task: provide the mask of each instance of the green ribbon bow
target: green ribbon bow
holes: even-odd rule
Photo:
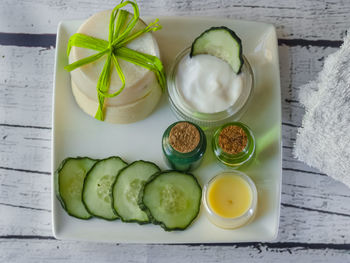
[[[122,92],[125,86],[125,77],[118,62],[118,58],[122,59],[150,70],[154,72],[161,87],[164,91],[166,83],[164,69],[162,63],[158,57],[147,54],[127,48],[125,45],[145,33],[161,29],[161,26],[157,24],[159,20],[157,19],[144,28],[130,35],[130,33],[138,21],[139,17],[139,9],[135,2],[128,1],[122,2],[114,8],[111,14],[109,26],[109,34],[108,41],[77,33],[70,37],[67,49],[67,55],[68,57],[73,46],[92,49],[99,52],[70,64],[65,67],[66,71],[71,71],[77,68],[90,63],[107,55],[107,58],[97,83],[97,90],[99,105],[95,118],[102,121],[104,120],[104,116],[103,109],[105,98],[115,97]],[[108,93],[113,63],[122,82],[121,88],[114,93]],[[134,17],[125,25],[129,12],[125,10],[119,10],[129,4],[133,6]]]

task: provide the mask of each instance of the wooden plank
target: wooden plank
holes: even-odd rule
[[[0,168],[14,170],[32,172],[40,174],[50,174],[51,152],[51,130],[32,127],[0,126]],[[313,169],[294,159],[292,152],[293,142],[297,129],[298,128],[284,125],[282,130],[284,143],[283,152],[283,168],[287,170],[291,169],[296,170],[300,170],[300,172],[308,172],[318,174],[317,170]]]
[[[54,62],[54,49],[31,48],[8,46],[0,46],[0,60],[4,62],[0,64],[0,123],[30,126],[51,127],[52,94],[52,85]],[[284,45],[279,47],[283,116],[283,122],[289,124],[296,126],[300,126],[304,110],[298,102],[298,87],[313,79],[322,67],[324,57],[336,50],[335,48],[313,47],[289,47]],[[289,147],[292,143],[287,142]]]
[[[263,1],[245,0],[230,1],[226,0],[221,1],[211,0],[202,1],[198,0],[188,1],[183,0],[175,1],[138,0],[142,16],[153,15],[161,16],[180,15],[223,17],[258,21],[276,24],[279,38],[296,39],[314,39],[341,40],[350,23],[350,18],[348,14],[350,10],[350,2],[333,0],[321,1],[314,0],[302,1],[289,1],[267,0]],[[107,0],[99,1],[92,0],[82,1],[67,0],[63,1],[40,1],[2,0],[0,4],[0,32],[37,33],[56,33],[58,21],[72,19],[84,19],[96,12],[114,7],[117,2]]]
[[[313,80],[317,77],[317,73],[320,72],[323,66],[324,60],[328,55],[335,52],[338,48],[326,47],[318,47],[314,46],[302,47],[290,47],[283,45],[279,47],[280,74],[281,78],[282,107],[283,123],[290,124],[296,126],[301,126],[302,118],[304,114],[304,110],[299,101],[298,95],[300,86],[301,86]],[[289,146],[291,142],[287,142]]]
[[[14,126],[0,125],[0,168],[28,172],[32,172],[40,174],[49,174],[51,167],[51,130],[28,126]],[[292,149],[296,133],[298,128],[285,125],[283,125],[282,130],[284,146],[283,149],[283,168],[288,169],[297,169],[303,172],[307,172],[318,173],[318,171],[305,165],[293,158]]]
[[[284,262],[348,262],[350,253],[344,249],[331,248],[325,249],[320,245],[314,247],[321,247],[318,249],[311,249],[302,245],[289,248],[285,247],[283,243],[274,245],[272,244],[255,244],[257,245],[246,244],[223,246],[197,246],[175,245],[122,245],[96,243],[76,242],[69,241],[65,242],[51,240],[0,240],[0,245],[6,253],[0,255],[1,262],[39,262],[107,262],[111,261],[130,262],[187,262],[199,263],[206,262],[221,262],[219,263],[232,262],[233,257],[236,261],[247,262],[249,257],[249,262],[281,262],[282,257]]]
[[[335,214],[320,213],[316,211],[311,211],[307,209],[301,209],[282,205],[281,211],[280,228],[277,241],[284,242],[308,243],[343,244],[349,242],[349,234],[348,227],[349,217]],[[52,237],[51,226],[51,213],[47,211],[43,211],[34,209],[29,209],[0,205],[0,211],[3,216],[0,219],[0,245],[2,240],[14,236],[15,239],[20,239],[20,235],[25,239],[27,235],[31,239],[43,237]],[[121,224],[121,222],[116,222],[116,224]],[[100,219],[91,219],[94,220],[102,220]]]
[[[40,211],[45,212],[48,216],[51,211],[51,175],[6,170],[0,169],[0,208],[13,212],[15,208],[25,209],[23,211],[31,212],[30,210]]]
[[[47,129],[28,128],[0,126],[0,167],[4,168],[24,170],[24,171],[28,170],[40,174],[49,174],[51,169],[51,130]]]
[[[40,48],[21,48],[10,46],[0,46],[0,123],[30,126],[51,127],[52,95],[52,85],[54,62],[54,50],[47,50]]]
[[[321,176],[318,174],[307,174],[302,172],[290,171],[284,171],[283,175],[282,196],[282,204],[279,240],[294,242],[314,242],[329,243],[331,239],[333,243],[345,243],[348,239],[348,223],[350,215],[350,195],[349,190],[343,185],[326,176]],[[41,174],[29,172],[15,171],[0,169],[0,215],[0,235],[30,235],[51,236],[51,176],[46,174]],[[27,219],[23,223],[23,218]]]
[[[2,238],[11,235],[22,236],[26,235],[33,236],[52,236],[51,225],[51,215],[50,211],[43,210],[39,210],[20,207],[15,207],[7,205],[0,204],[0,212],[2,216],[0,218],[0,243]],[[0,250],[0,257],[1,255],[1,248]]]
[[[31,172],[37,174],[50,175],[51,147],[51,131],[47,129],[43,129],[0,126],[0,160],[1,164],[0,169],[10,170],[22,172]],[[307,172],[311,174],[319,174],[316,170],[308,167],[293,158],[292,151],[292,146],[288,147],[286,145],[283,149],[283,167],[286,171],[291,170],[298,170],[302,173]],[[295,136],[296,128],[287,126],[283,126],[283,133],[285,137]]]
[[[51,123],[51,109],[52,85],[54,57],[54,49],[47,49],[6,46],[0,46],[0,58],[4,60],[4,63],[0,63],[0,125],[13,125],[13,127],[20,127],[27,128],[34,127],[48,129],[41,134],[33,135],[27,134],[26,138],[22,137],[21,141],[26,141],[27,147],[35,147],[34,140],[31,146],[28,138],[35,137],[35,140],[41,140],[41,143],[49,138]],[[297,129],[300,126],[304,110],[298,102],[297,94],[298,92],[298,86],[303,84],[315,77],[316,73],[321,69],[325,55],[334,52],[335,48],[311,47],[288,47],[284,45],[279,47],[280,55],[281,79],[283,118],[283,143],[285,147],[290,147],[284,153],[285,162],[284,167],[288,167],[315,172],[315,170],[307,168],[302,164],[293,159],[290,148],[293,146]],[[16,164],[16,158],[12,158],[16,151],[22,151],[17,147],[13,154],[7,157],[13,163],[8,163],[8,167],[20,169],[27,169],[48,172],[49,163],[48,159],[49,153],[47,149],[43,151],[41,157],[37,156],[34,159],[39,161],[25,162],[18,160],[19,165]],[[11,137],[6,137],[12,130],[4,131],[0,134],[7,139],[1,141],[2,145],[5,146],[11,143]],[[44,162],[47,166],[38,170],[38,169]],[[46,147],[50,144],[48,142],[42,147]],[[28,163],[33,167],[25,167]]]

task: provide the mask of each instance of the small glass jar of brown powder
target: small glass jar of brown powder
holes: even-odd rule
[[[162,147],[166,163],[172,168],[181,171],[188,171],[196,168],[200,163],[204,155],[206,148],[206,137],[202,129],[198,126],[190,122],[184,121],[179,121],[169,126],[165,131],[163,135],[162,142]]]
[[[253,134],[250,128],[244,124],[240,122],[232,122],[224,125],[219,128],[214,134],[212,141],[212,145],[213,151],[217,159],[224,164],[231,167],[236,168],[242,165],[247,163],[253,156],[255,152],[255,139]]]

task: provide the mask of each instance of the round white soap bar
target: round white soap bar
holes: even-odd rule
[[[161,89],[154,73],[147,69],[121,59],[117,59],[125,77],[126,84],[124,89],[118,96],[110,98],[105,98],[105,121],[115,123],[128,123],[137,121],[146,117],[153,111],[161,96]],[[94,62],[83,66],[76,69],[71,72],[71,78],[73,93],[78,104],[85,112],[94,117],[98,108],[98,100],[96,86],[106,60],[105,56]],[[95,14],[83,23],[76,33],[84,34],[101,39],[108,40],[111,10]],[[145,33],[126,45],[127,48],[159,57],[159,49],[156,41],[151,33]],[[82,59],[97,53],[98,52],[88,48],[72,47],[69,59],[69,64]],[[119,90],[122,84],[114,65],[113,67],[110,86],[108,93],[113,93]],[[131,34],[145,27],[145,23],[140,18]],[[132,19],[132,14],[130,14],[128,19]]]

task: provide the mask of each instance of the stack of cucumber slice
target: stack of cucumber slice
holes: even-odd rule
[[[86,157],[66,158],[55,173],[56,187],[57,196],[63,207],[69,215],[82,219],[88,219],[95,217],[111,220],[119,218],[124,222],[136,222],[140,224],[152,223],[161,225],[167,231],[186,229],[197,216],[199,212],[201,197],[201,188],[195,177],[191,174],[174,171],[162,171],[153,163],[145,161],[138,161],[128,164],[118,157],[111,157],[100,160],[96,160]]]

